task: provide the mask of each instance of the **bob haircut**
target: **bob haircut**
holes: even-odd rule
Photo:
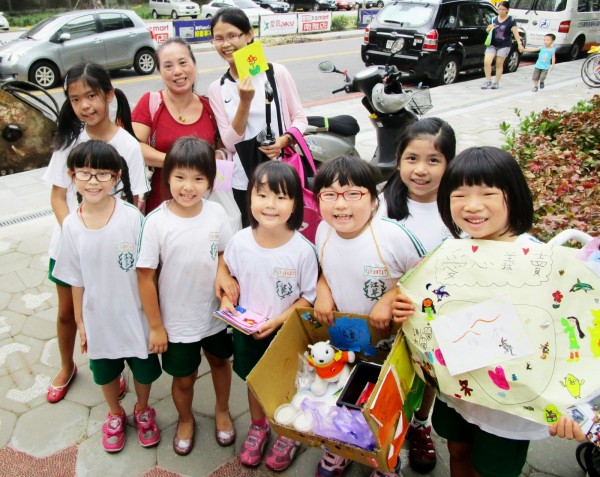
[[[481,186],[496,187],[502,191],[508,212],[508,220],[510,231],[519,235],[531,230],[533,220],[533,202],[531,192],[521,169],[514,157],[507,152],[499,148],[487,146],[469,148],[457,155],[449,166],[442,178],[438,192],[437,199],[438,209],[443,222],[455,238],[460,238],[461,231],[454,222],[451,215],[451,193],[463,186]]]
[[[366,188],[373,199],[377,200],[378,196],[377,189],[377,185],[382,179],[381,174],[378,169],[362,159],[352,156],[341,156],[327,162],[318,170],[314,183],[313,190],[317,195],[323,188],[330,187],[335,181],[339,182],[340,186],[352,185]]]
[[[496,4],[496,8],[501,7],[499,6],[505,7],[508,11],[510,8],[510,2],[505,0]]]
[[[254,229],[258,227],[259,223],[253,215],[251,209],[251,197],[253,191],[265,186],[273,192],[277,194],[283,194],[291,198],[294,202],[294,206],[290,217],[287,222],[287,225],[290,230],[297,230],[302,226],[304,205],[303,192],[298,173],[293,167],[286,163],[278,161],[271,160],[259,165],[255,170],[249,182],[247,193],[247,200],[248,214],[250,226]]]
[[[241,8],[233,7],[220,8],[212,19],[211,22],[211,35],[213,35],[213,31],[216,24],[220,22],[230,24],[234,26],[246,34],[254,31],[247,16]]]
[[[202,174],[207,178],[209,185],[209,191],[213,188],[216,175],[216,165],[214,149],[207,141],[191,136],[185,136],[177,139],[171,146],[166,154],[162,172],[162,182],[165,187],[169,189],[169,179],[171,174],[174,169],[178,168],[197,171]]]
[[[387,206],[388,217],[398,220],[404,220],[409,216],[408,201],[408,187],[402,181],[400,177],[399,170],[401,163],[401,157],[408,146],[413,140],[428,139],[432,140],[434,148],[444,156],[446,160],[446,167],[450,164],[456,153],[456,138],[455,133],[451,126],[445,121],[436,117],[425,118],[408,125],[402,134],[397,150],[397,173],[393,174],[384,187],[383,191]]]
[[[180,45],[185,48],[188,52],[191,59],[194,65],[196,65],[196,59],[192,51],[189,43],[185,40],[179,37],[171,37],[161,44],[158,48],[156,58],[157,56],[157,67],[160,72],[160,65],[161,67],[160,59],[160,55],[163,50],[168,46],[174,44]]]

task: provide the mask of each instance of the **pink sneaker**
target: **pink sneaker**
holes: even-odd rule
[[[115,416],[109,413],[106,421],[102,428],[103,435],[102,442],[105,452],[114,453],[121,451],[124,447],[125,439],[126,415],[124,411],[119,415]]]
[[[142,447],[151,447],[157,445],[161,438],[160,431],[155,422],[156,412],[154,408],[149,407],[145,410],[141,412],[136,412],[134,406],[134,419],[138,433],[138,439]]]
[[[315,473],[315,477],[341,477],[345,472],[352,461],[348,459],[326,452],[325,451],[318,465]]]
[[[431,437],[431,433],[432,429],[431,425],[425,426],[421,425],[415,426],[411,423],[409,426],[406,437],[410,441],[409,456],[409,463],[411,468],[418,473],[429,473],[435,468],[437,460],[436,456],[434,443]]]
[[[269,426],[262,428],[256,425],[252,424],[249,429],[249,431],[240,451],[240,460],[244,465],[254,467],[258,465],[261,461],[265,446],[270,436],[271,431]]]
[[[265,465],[270,469],[277,472],[282,471],[288,468],[301,448],[301,443],[283,436],[278,436],[275,442],[265,459]]]
[[[120,375],[119,384],[119,400],[123,400],[125,396],[127,391],[126,386],[127,388],[126,382],[122,374]]]

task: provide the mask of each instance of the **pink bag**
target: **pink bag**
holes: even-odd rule
[[[310,241],[314,243],[317,228],[321,220],[317,199],[315,195],[308,187],[308,178],[314,178],[316,173],[316,169],[311,152],[302,134],[298,129],[292,127],[286,133],[293,137],[300,150],[300,153],[294,146],[289,146],[283,149],[282,161],[291,165],[298,172],[303,190],[304,208],[302,225],[299,231]]]

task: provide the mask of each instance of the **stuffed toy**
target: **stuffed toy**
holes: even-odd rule
[[[346,364],[355,362],[355,353],[351,351],[346,351],[336,350],[330,343],[330,341],[322,341],[308,346],[310,350],[310,355],[307,351],[307,359],[310,365],[315,368],[316,372],[315,379],[311,386],[311,390],[315,395],[320,396],[324,395],[327,390],[328,383],[333,382],[339,382],[344,384],[350,373],[350,367]]]

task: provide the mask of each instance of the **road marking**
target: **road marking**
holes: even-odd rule
[[[29,309],[33,309],[38,307],[42,305],[44,301],[48,300],[52,297],[52,293],[43,293],[38,295],[31,294],[27,294],[21,297],[21,300],[25,302],[25,307]]]
[[[8,318],[4,316],[0,316],[0,334],[8,332],[12,329],[11,325],[7,323]]]
[[[0,348],[0,366],[4,365],[8,356],[13,353],[17,352],[30,353],[31,347],[27,345],[20,343],[11,343]]]
[[[12,388],[8,391],[6,395],[7,398],[21,403],[27,403],[46,393],[51,381],[50,377],[43,375],[35,375],[34,382],[29,388],[21,390]]]

